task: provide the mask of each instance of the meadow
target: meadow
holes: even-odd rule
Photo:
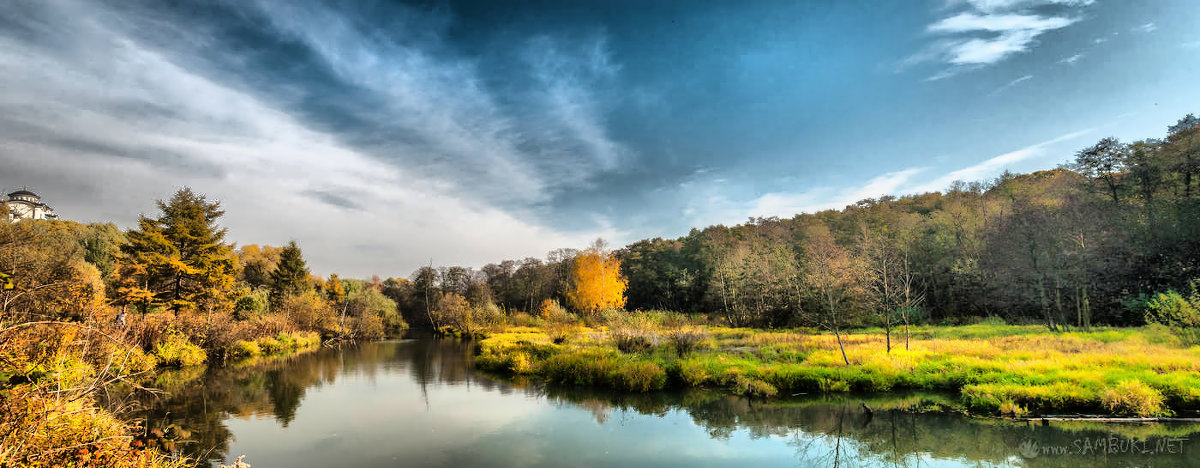
[[[882,330],[866,329],[841,334],[849,364],[844,363],[835,335],[808,329],[774,330],[735,328],[693,322],[670,313],[630,313],[584,322],[531,320],[519,325],[493,326],[479,343],[476,365],[486,370],[514,375],[539,377],[556,384],[593,386],[639,392],[671,388],[706,387],[764,399],[812,393],[885,392],[896,390],[927,390],[958,395],[953,409],[979,415],[1014,416],[1078,413],[1149,417],[1178,415],[1200,407],[1200,347],[1186,346],[1166,327],[1094,328],[1090,331],[1051,332],[1041,325],[1008,325],[995,319],[972,325],[912,327],[906,344],[904,333],[893,334],[890,353]]]

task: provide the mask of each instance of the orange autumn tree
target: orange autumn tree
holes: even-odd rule
[[[570,271],[570,286],[566,294],[567,300],[576,310],[592,314],[603,309],[624,307],[626,301],[625,294],[628,282],[620,273],[620,260],[605,248],[605,243],[598,239],[594,245],[576,256]]]

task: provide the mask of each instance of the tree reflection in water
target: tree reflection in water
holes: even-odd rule
[[[1143,440],[1150,451],[1161,449],[1164,438],[1195,439],[1200,425],[1116,425],[1062,424],[1046,427],[967,416],[945,411],[919,411],[953,404],[953,398],[940,395],[911,394],[868,397],[844,396],[758,401],[702,390],[633,394],[591,389],[552,387],[529,381],[501,379],[472,370],[472,345],[454,340],[416,339],[343,346],[280,359],[220,367],[180,369],[160,372],[148,384],[164,390],[158,397],[139,394],[131,397],[128,389],[113,388],[106,403],[115,408],[132,400],[141,404],[134,414],[145,420],[147,427],[164,428],[173,425],[190,430],[190,439],[179,447],[180,452],[205,464],[227,460],[232,434],[226,423],[232,418],[270,417],[286,428],[293,420],[308,391],[335,384],[348,375],[373,381],[378,375],[403,374],[417,384],[429,405],[429,393],[444,385],[467,386],[483,391],[534,398],[555,406],[587,410],[598,425],[610,424],[612,420],[683,413],[715,440],[727,440],[740,431],[755,439],[774,438],[787,441],[794,449],[796,461],[803,466],[858,466],[919,467],[938,459],[965,466],[1006,465],[1042,467],[1119,466],[1191,467],[1188,441],[1175,442],[1182,453],[1130,453],[1139,447],[1120,444],[1125,440]],[[1081,441],[1116,441],[1119,453],[1077,453]],[[1033,441],[1042,451],[1047,447],[1068,448],[1072,453],[1029,452]],[[864,402],[875,410],[867,412]]]

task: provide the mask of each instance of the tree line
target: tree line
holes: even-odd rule
[[[957,323],[994,315],[1012,321],[1042,323],[1051,328],[1142,324],[1153,293],[1184,288],[1200,274],[1200,119],[1190,113],[1167,129],[1166,137],[1124,142],[1110,136],[1080,150],[1059,168],[1026,174],[1005,173],[992,181],[956,182],[945,191],[862,200],[843,209],[800,214],[790,218],[754,218],[738,226],[710,226],[674,239],[653,238],[637,241],[612,253],[627,284],[627,309],[659,309],[712,316],[734,326],[814,326],[834,330],[856,325],[900,326],[916,322]],[[476,269],[421,267],[407,280],[387,280],[409,293],[392,295],[409,307],[426,307],[421,291],[455,292],[477,301],[493,300],[508,310],[536,311],[544,300],[568,302],[577,250],[559,249],[542,259],[505,260]]]
[[[236,247],[224,240],[220,206],[185,188],[159,205],[160,217],[142,217],[136,228],[123,232],[109,224],[35,229],[70,230],[77,247],[52,249],[61,267],[41,270],[74,275],[72,290],[17,298],[5,294],[5,303],[37,300],[86,302],[87,291],[108,290],[107,303],[137,311],[226,310],[238,317],[276,311],[330,334],[355,321],[375,334],[404,322],[442,327],[470,315],[488,321],[520,311],[537,315],[562,305],[583,313],[609,308],[656,309],[707,315],[733,326],[814,326],[835,331],[855,325],[903,326],[914,323],[959,323],[986,316],[1044,324],[1051,328],[1141,324],[1155,293],[1185,289],[1200,273],[1200,118],[1190,114],[1168,127],[1165,137],[1126,142],[1109,137],[1077,151],[1072,160],[1058,168],[1026,174],[1006,173],[991,181],[955,182],[946,191],[863,200],[842,209],[800,214],[790,218],[755,218],[736,226],[713,225],[674,239],[651,238],[610,251],[601,241],[585,250],[557,249],[542,258],[500,261],[479,268],[423,266],[408,276],[357,280],[310,275],[297,245]],[[4,235],[22,236],[11,227]]]

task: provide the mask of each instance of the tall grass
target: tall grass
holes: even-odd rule
[[[1088,332],[1051,333],[1040,327],[1006,325],[998,322],[954,327],[917,327],[908,350],[897,348],[886,354],[883,334],[871,332],[842,335],[850,365],[844,364],[834,336],[803,330],[785,332],[706,326],[665,327],[651,316],[611,317],[608,326],[577,329],[571,342],[552,339],[542,328],[530,327],[496,332],[481,342],[480,363],[500,371],[542,376],[556,382],[644,391],[671,385],[722,388],[734,393],[764,396],[801,392],[884,392],[896,389],[920,389],[958,392],[963,407],[976,414],[1015,414],[1069,411],[1137,415],[1163,415],[1179,409],[1200,408],[1200,348],[1186,348],[1164,341],[1154,326],[1143,329],[1098,329]]]

